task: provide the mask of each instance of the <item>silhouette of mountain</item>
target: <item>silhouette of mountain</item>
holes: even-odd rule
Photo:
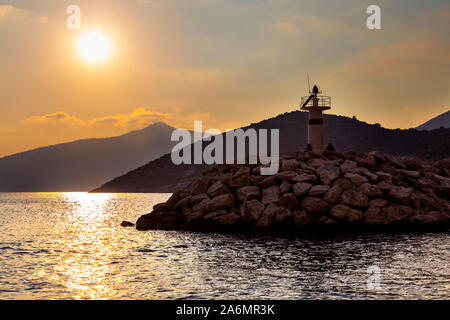
[[[403,130],[397,129],[393,130],[384,128],[377,124],[370,124],[346,117],[333,115],[324,115],[325,131],[325,145],[331,142],[338,152],[357,151],[366,153],[375,150],[396,156],[403,155],[411,155],[423,158],[443,158],[450,157],[450,129],[441,129],[430,131],[420,131],[413,129]],[[92,192],[172,192],[183,187],[196,176],[206,169],[208,165],[173,165],[170,154],[167,154],[151,162],[112,180]],[[285,113],[273,118],[256,123],[244,128],[267,129],[280,129],[280,152],[295,150],[303,150],[307,140],[307,112],[295,111],[289,113]]]
[[[25,191],[88,191],[102,183],[164,154],[170,152],[174,143],[170,141],[171,132],[175,129],[159,121],[141,130],[136,130],[120,136],[107,138],[79,140],[67,143],[44,147],[0,158],[0,191],[6,192]]]
[[[416,128],[418,130],[429,130],[440,129],[441,127],[446,128],[450,128],[450,110],[446,112],[424,123]]]

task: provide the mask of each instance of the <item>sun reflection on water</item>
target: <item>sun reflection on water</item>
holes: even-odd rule
[[[64,248],[58,263],[55,267],[55,274],[60,284],[71,290],[74,298],[84,298],[97,299],[108,296],[109,287],[106,276],[113,271],[111,265],[111,258],[114,254],[114,243],[113,234],[105,221],[111,217],[106,210],[113,195],[109,194],[63,193],[62,197],[69,210],[66,210],[64,220],[60,220],[56,227],[56,232],[63,236],[61,244]]]
[[[118,225],[118,219],[110,219],[116,213],[110,211],[114,206],[110,202],[114,200],[114,194],[61,193],[61,205],[66,206],[62,212],[63,216],[55,226],[56,233],[60,235],[59,245],[62,249],[58,259],[58,263],[54,267],[54,277],[61,286],[66,286],[71,292],[73,298],[103,299],[114,295],[114,288],[119,287],[113,282],[121,280],[115,277],[116,272],[115,259],[126,253],[119,244],[116,230]]]

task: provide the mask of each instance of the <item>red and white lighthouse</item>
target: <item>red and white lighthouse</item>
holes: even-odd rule
[[[301,109],[309,111],[308,122],[308,142],[313,152],[320,152],[324,150],[323,133],[323,111],[331,109],[331,97],[328,96],[318,95],[322,93],[316,85],[315,85],[310,93],[312,95],[308,96],[302,97],[301,105]]]

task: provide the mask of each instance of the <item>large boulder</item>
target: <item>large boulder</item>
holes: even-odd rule
[[[309,225],[313,222],[313,218],[309,212],[305,210],[294,210],[293,215],[294,221],[296,225],[297,226],[301,227]]]
[[[369,204],[369,200],[368,198],[363,192],[351,189],[347,189],[349,190],[344,191],[341,196],[339,200],[341,204],[351,207],[361,209],[367,208]]]
[[[191,204],[191,202],[192,196],[186,196],[186,197],[182,199],[175,205],[175,209],[177,210],[181,210],[185,208],[190,206]]]
[[[191,184],[190,183],[186,189],[190,192],[191,195],[196,195],[206,193],[206,191],[210,182],[211,178],[208,176],[203,176],[198,178],[196,178]]]
[[[263,189],[277,184],[277,180],[276,175],[272,175],[265,178],[261,181],[258,183],[259,187]]]
[[[290,181],[295,177],[297,176],[297,173],[292,171],[283,171],[285,172],[280,172],[276,174],[276,176],[279,180],[286,181]]]
[[[437,183],[439,187],[438,192],[444,197],[448,199],[446,200],[450,199],[450,178],[448,178],[441,176],[437,174],[435,174],[431,176],[431,180],[432,179]]]
[[[370,155],[374,158],[377,165],[381,165],[385,164],[387,160],[386,159],[385,155],[377,151],[371,151],[373,152],[369,152],[369,156]]]
[[[338,205],[334,207],[333,207],[330,212],[330,216],[338,220],[350,223],[358,223],[362,221],[362,219],[363,215],[361,211],[354,209],[344,205]]]
[[[378,183],[377,184],[378,187],[384,194],[388,194],[393,187],[392,183],[390,183],[386,181],[382,181]]]
[[[346,159],[340,166],[340,170],[345,174],[346,173],[353,172],[353,170],[357,168],[357,162],[355,161],[350,160]]]
[[[315,185],[309,190],[309,194],[312,196],[319,196],[324,194],[327,193],[330,188],[330,186],[326,185]]]
[[[391,205],[393,206],[389,206],[382,209],[382,214],[386,217],[388,225],[389,224],[398,223],[402,222],[406,222],[411,215],[412,215],[414,211],[410,208],[405,206],[397,206]]]
[[[371,206],[366,212],[364,216],[364,223],[370,225],[390,225],[404,223],[408,222],[410,216],[414,214],[414,210],[409,207],[401,205],[390,205],[384,208],[373,206]]]
[[[340,177],[340,172],[339,168],[335,167],[322,167],[317,170],[317,174],[318,173],[320,178],[320,182],[324,185],[331,185],[333,181]]]
[[[387,206],[388,202],[387,200],[379,198],[375,199],[374,199],[370,201],[369,205],[372,206],[380,208]]]
[[[186,197],[190,195],[191,194],[187,191],[183,190],[179,190],[174,193],[173,193],[171,197],[166,201],[165,206],[171,209],[174,209],[176,204],[181,200]]]
[[[309,196],[302,200],[301,207],[310,213],[314,214],[315,215],[323,215],[328,214],[331,208],[331,206],[325,201],[319,198]]]
[[[231,194],[226,194],[222,195],[219,195],[208,201],[206,208],[206,212],[211,212],[219,209],[232,207],[234,205],[235,199],[233,195]]]
[[[332,204],[335,204],[339,199],[343,191],[348,189],[352,187],[352,183],[348,180],[343,178],[336,180],[333,184],[333,185],[327,192],[324,196],[324,200]]]
[[[202,201],[206,199],[209,199],[209,196],[205,193],[201,194],[199,194],[191,197],[191,201],[190,202],[192,206],[194,206]]]
[[[185,216],[187,225],[194,226],[199,225],[203,220],[203,213],[199,211],[190,211],[192,212],[188,212]]]
[[[253,199],[253,200],[246,201],[241,207],[241,215],[244,219],[248,221],[253,222],[257,221],[260,217],[265,208],[265,207],[262,203],[257,200]]]
[[[229,186],[233,187],[237,187],[246,186],[250,185],[250,180],[251,168],[249,167],[241,167],[231,178],[229,182]]]
[[[346,173],[345,176],[345,178],[349,180],[354,184],[357,186],[359,186],[363,184],[368,182],[368,179],[364,176],[354,173]]]
[[[314,158],[312,159],[307,161],[307,165],[312,168],[316,168],[315,169],[322,167],[330,167],[335,165],[335,163],[336,162],[325,159],[319,158]]]
[[[226,214],[225,214],[218,217],[216,221],[221,225],[231,226],[234,225],[238,225],[241,221],[241,216],[235,213],[231,212]]]
[[[366,196],[373,198],[382,196],[382,193],[378,186],[369,183],[365,183],[360,186],[359,190],[363,192]]]
[[[279,199],[280,189],[278,185],[273,185],[275,186],[271,186],[262,190],[262,200],[261,202],[265,205],[266,205],[273,202],[278,202]]]
[[[310,189],[312,188],[312,184],[301,182],[299,182],[295,184],[294,183],[293,188],[294,194],[298,197],[302,197],[308,194]]]
[[[285,193],[279,198],[279,202],[281,206],[285,208],[290,209],[294,208],[295,206],[298,202],[297,197],[292,193]]]
[[[389,196],[389,198],[392,200],[405,205],[409,204],[411,200],[412,192],[413,194],[413,189],[408,187],[394,186],[390,189]]]
[[[227,214],[228,212],[228,211],[224,209],[220,209],[215,211],[214,211],[207,214],[203,216],[204,221],[208,223],[209,222],[216,222],[222,216]]]
[[[260,230],[265,230],[271,226],[269,225],[271,225],[277,210],[280,207],[274,203],[270,203],[264,210],[261,215],[256,225],[256,228]]]
[[[149,230],[160,229],[164,230],[177,229],[180,225],[179,226],[180,220],[180,215],[173,211],[168,212],[155,210],[150,213],[143,215],[139,217],[136,223],[136,230]]]
[[[291,190],[292,186],[292,184],[287,181],[283,181],[280,185],[280,193],[282,194],[286,193],[286,192]]]
[[[450,214],[437,211],[431,211],[426,213],[414,215],[415,216],[410,217],[410,221],[413,223],[418,224],[430,225],[435,224],[450,224]]]
[[[420,178],[421,174],[419,171],[408,170],[398,169],[397,168],[396,173],[402,177],[410,178],[415,179],[416,179]]]
[[[358,170],[355,170],[355,173],[365,176],[371,183],[377,183],[379,179],[377,175],[369,171],[368,169],[364,168],[358,168]]]
[[[295,171],[297,168],[299,164],[297,160],[295,159],[289,159],[287,160],[283,160],[281,164],[281,171]]]
[[[205,199],[199,202],[195,205],[192,207],[193,211],[198,212],[201,214],[203,214],[207,209],[211,200],[208,198]]]
[[[296,175],[293,179],[292,177],[292,182],[296,183],[296,182],[313,184],[317,182],[318,180],[317,176],[315,174],[309,173],[303,173]]]
[[[365,212],[364,217],[364,224],[371,225],[384,225],[388,223],[387,219],[385,217],[382,213],[382,208],[374,206],[370,206],[368,210]]]
[[[260,196],[260,190],[258,186],[246,186],[239,188],[236,192],[238,199],[242,202],[253,199],[258,199]]]
[[[207,194],[212,197],[218,196],[219,195],[231,193],[231,191],[228,186],[222,183],[222,181],[218,181],[214,183],[207,189]]]
[[[359,166],[369,169],[373,169],[376,168],[376,161],[374,156],[369,154],[365,154],[365,155],[357,157],[355,157],[355,160]]]
[[[390,183],[392,180],[392,175],[388,173],[381,171],[379,171],[375,173],[381,182],[382,181],[386,181]]]
[[[275,213],[274,219],[274,223],[280,225],[290,224],[292,221],[292,213],[289,209],[282,207],[278,207]]]

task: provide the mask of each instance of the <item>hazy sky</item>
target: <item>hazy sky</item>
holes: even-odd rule
[[[381,1],[277,0],[24,0],[11,1],[0,0],[0,156],[38,147],[81,138],[110,136],[141,128],[155,121],[164,121],[172,126],[192,128],[193,120],[203,120],[205,126],[226,129],[258,121],[288,111],[296,110],[302,95],[307,95],[306,73],[333,99],[330,113],[351,116],[370,123],[379,123],[388,128],[405,128],[414,127],[449,109],[450,93],[450,5],[448,1],[400,0]],[[79,55],[77,44],[83,34],[95,30],[101,32],[111,43],[111,55],[102,63],[92,64]],[[366,25],[368,4],[378,4],[381,8],[382,30],[367,30]],[[68,30],[66,9],[71,3],[81,7],[81,30]]]

